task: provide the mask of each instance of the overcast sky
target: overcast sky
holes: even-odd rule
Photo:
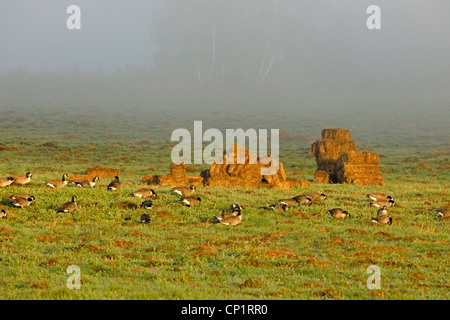
[[[113,71],[128,65],[153,66],[152,56],[156,45],[152,40],[152,30],[155,24],[159,0],[129,0],[125,1],[101,0],[91,1],[81,0],[73,1],[51,0],[0,0],[0,71],[7,71],[19,68],[26,68],[33,71],[56,71],[73,69]],[[336,72],[342,72],[341,68],[370,68],[374,70],[396,70],[408,73],[421,71],[429,75],[449,74],[450,40],[448,33],[450,29],[450,0],[377,0],[373,1],[357,0],[321,1],[324,5],[322,10],[314,11],[306,27],[301,39],[291,39],[295,42],[301,41],[309,55],[311,66],[327,64]],[[365,27],[368,15],[365,11],[370,4],[378,4],[382,10],[382,30],[370,31]],[[69,31],[66,26],[66,9],[72,3],[81,7],[81,30]],[[299,1],[295,11],[304,8],[305,12],[291,12],[301,18],[313,1]],[[226,0],[192,0],[192,3],[204,2],[205,10],[215,1]]]

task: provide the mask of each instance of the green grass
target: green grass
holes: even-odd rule
[[[96,126],[90,126],[81,132],[72,132],[62,125],[49,134],[41,128],[2,129],[0,143],[19,150],[1,151],[0,176],[33,172],[33,179],[29,186],[0,189],[1,205],[9,211],[8,217],[0,220],[0,296],[4,299],[449,299],[449,222],[436,219],[435,210],[449,205],[448,192],[449,183],[448,154],[432,152],[446,148],[445,142],[417,150],[406,147],[370,146],[374,151],[382,154],[381,169],[385,177],[386,187],[366,187],[351,185],[312,185],[310,189],[272,190],[264,188],[251,189],[241,188],[226,189],[202,187],[196,191],[203,198],[200,206],[188,208],[181,205],[167,187],[155,187],[159,195],[151,212],[152,221],[148,226],[138,223],[142,210],[117,207],[120,202],[127,201],[139,204],[141,200],[131,197],[131,192],[142,187],[141,178],[147,174],[166,174],[169,169],[171,145],[167,136],[160,135],[149,144],[139,144],[144,138],[136,134],[141,128],[139,122],[136,128],[122,127],[113,133],[96,135]],[[62,173],[83,173],[85,168],[97,164],[119,168],[124,187],[116,192],[107,192],[106,187],[110,179],[101,179],[95,189],[81,189],[69,186],[59,190],[45,188],[45,181],[61,177]],[[316,165],[307,143],[282,144],[280,156],[290,176],[312,179]],[[376,212],[365,195],[373,191],[383,191],[396,197],[398,206],[390,209],[395,222],[390,226],[371,225],[370,219]],[[282,212],[264,209],[276,199],[315,190],[324,191],[329,198],[322,203],[295,208]],[[209,219],[234,202],[244,205],[242,224],[234,227],[208,223]],[[6,196],[23,191],[36,195],[36,203],[24,209],[10,208]],[[369,290],[366,285],[368,267],[375,264],[381,268],[381,290]],[[69,265],[78,265],[81,271],[81,290],[71,290],[66,287]],[[57,213],[56,209],[63,203],[70,200],[73,193],[78,196],[78,209],[72,214]],[[325,213],[333,207],[342,207],[352,213],[352,219],[336,221]],[[430,168],[418,170],[413,169],[423,161]],[[55,147],[44,147],[42,143],[56,141]],[[416,156],[418,161],[404,162],[410,156]],[[167,129],[162,125],[151,129],[157,131]],[[198,170],[204,169],[208,165],[197,165]],[[106,117],[103,129],[111,119]]]

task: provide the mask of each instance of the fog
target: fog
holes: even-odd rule
[[[1,0],[0,5],[0,107],[55,102],[63,108],[65,101],[105,105],[121,99],[121,103],[151,107],[153,97],[148,91],[169,92],[167,100],[175,98],[195,104],[199,96],[179,97],[195,90],[207,92],[214,98],[203,101],[213,108],[212,101],[220,101],[222,106],[239,93],[240,100],[252,99],[251,92],[258,90],[271,95],[263,103],[293,108],[326,107],[384,106],[387,110],[404,105],[448,111],[450,75],[449,0],[378,0],[374,1],[356,0],[140,0],[117,1]],[[70,16],[65,9],[73,3],[81,8],[81,30],[69,30],[65,23]],[[366,10],[372,3],[381,7],[381,30],[369,30],[366,25],[369,15]]]

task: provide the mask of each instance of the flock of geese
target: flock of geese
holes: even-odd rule
[[[388,209],[395,206],[395,201],[391,196],[380,193],[373,193],[366,196],[373,201],[369,205],[378,208],[376,216],[371,219],[371,223],[392,225],[393,218],[389,216]],[[290,198],[277,200],[277,203],[270,205],[269,209],[285,211],[292,207],[299,205],[310,205],[315,201],[322,201],[328,198],[325,194],[316,191],[311,193],[303,194]],[[241,210],[245,208],[235,203],[234,203],[214,217],[213,221],[226,225],[238,225],[242,220]],[[172,193],[182,196],[179,201],[187,207],[189,207],[201,204],[201,197],[194,195],[196,187],[192,185],[186,186],[175,187],[171,189]],[[153,189],[143,188],[133,192],[133,196],[144,200],[139,206],[141,209],[148,210],[153,208],[153,201],[159,197]],[[22,176],[12,176],[4,178],[0,178],[0,188],[12,186],[22,186],[28,184],[31,180],[33,173],[29,172]],[[22,208],[29,206],[35,202],[35,196],[24,193],[19,193],[9,196],[13,207]],[[57,210],[57,212],[64,213],[72,213],[77,207],[77,196],[73,195],[71,201],[62,204]],[[46,186],[50,188],[61,188],[67,186],[69,182],[67,174],[63,174],[62,179],[51,180],[46,182]],[[339,219],[350,218],[351,214],[340,208],[334,208],[326,212],[334,219]],[[94,188],[99,178],[95,177],[91,180],[80,180],[71,182],[74,186],[82,188]],[[117,175],[107,186],[107,190],[112,191],[117,191],[122,187],[122,183]],[[146,224],[151,222],[151,216],[145,213],[140,218],[141,223]],[[438,210],[438,216],[443,217],[450,217],[450,209]],[[0,211],[0,218],[7,217],[7,213],[4,209]]]

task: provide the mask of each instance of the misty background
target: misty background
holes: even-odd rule
[[[105,132],[112,129],[101,123],[103,117],[95,112],[112,114],[122,126],[134,127],[144,134],[152,134],[152,121],[164,123],[168,133],[179,127],[191,128],[194,120],[204,120],[204,127],[229,128],[277,128],[293,136],[302,136],[306,142],[319,138],[323,127],[346,127],[358,139],[400,144],[409,139],[413,143],[431,143],[437,138],[448,146],[450,105],[450,37],[449,0],[378,0],[374,1],[356,0],[146,0],[112,1],[0,0],[0,110],[12,121],[25,114],[46,119],[33,122],[37,127],[55,123],[95,125]],[[373,3],[381,7],[381,30],[368,30],[366,8]],[[81,8],[81,30],[68,30],[66,9],[73,3]]]

